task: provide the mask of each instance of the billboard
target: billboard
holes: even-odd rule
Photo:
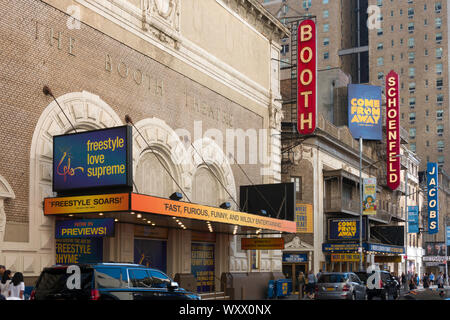
[[[388,74],[386,78],[386,143],[387,167],[386,171],[387,177],[387,185],[392,190],[396,190],[400,184],[400,157],[397,155],[400,155],[400,113],[399,90],[399,77],[397,73],[392,70]]]
[[[98,263],[103,261],[103,238],[88,238],[84,239],[78,238],[66,238],[64,239],[56,239],[56,264],[61,264],[65,265],[72,264],[83,264]]]
[[[284,248],[284,238],[242,238],[241,241],[241,250],[283,250]]]
[[[330,218],[332,219],[328,219],[328,240],[331,241],[339,240],[343,241],[354,240],[360,240],[360,222],[359,218],[336,219]],[[362,218],[362,230],[363,228],[362,237],[363,240],[367,240],[366,235],[367,218]]]
[[[408,206],[408,233],[419,233],[419,207],[417,206]]]
[[[92,188],[106,188],[123,187],[129,189],[132,187],[132,169],[131,152],[132,148],[131,127],[127,126],[116,127],[72,134],[53,136],[53,192],[66,192],[78,190],[84,190]]]
[[[381,87],[368,85],[354,84],[348,84],[348,126],[353,138],[357,139],[362,138],[366,140],[382,140],[382,129],[381,104],[382,100]]]
[[[191,273],[195,276],[197,285],[197,292],[210,292],[214,291],[215,275],[215,267],[214,263],[215,259],[214,253],[215,249],[215,245],[208,243],[192,243],[191,248]]]
[[[114,236],[114,219],[110,218],[104,219],[91,219],[75,220],[71,220],[55,221],[55,239],[74,238],[99,238],[109,236]]]
[[[313,206],[314,205],[310,204],[296,203],[295,215],[296,229],[296,233],[313,233]]]
[[[438,167],[437,163],[432,163],[428,162],[427,165],[427,187],[428,209],[428,234],[434,234],[438,233],[439,229],[439,216],[438,193]]]
[[[428,256],[446,256],[446,243],[444,242],[427,242],[425,246],[425,255]]]
[[[312,134],[316,127],[317,101],[317,63],[316,26],[314,20],[305,20],[300,23],[297,33],[298,40],[297,75],[297,127],[298,133],[303,135]]]
[[[363,179],[363,214],[366,215],[376,215],[377,211],[376,204],[376,187],[377,183],[376,178],[366,178],[368,179]]]

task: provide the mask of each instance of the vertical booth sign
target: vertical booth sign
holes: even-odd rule
[[[391,69],[386,78],[386,131],[387,161],[387,184],[390,189],[393,190],[397,189],[400,183],[400,159],[398,155],[400,154],[400,130],[399,107],[400,109],[399,100],[399,75]]]
[[[427,182],[428,216],[428,234],[434,234],[438,233],[439,229],[438,225],[439,221],[438,213],[439,209],[438,202],[438,168],[437,163],[432,163],[428,162],[427,165]]]
[[[301,22],[297,31],[298,40],[297,75],[297,129],[300,134],[304,135],[311,134],[315,131],[316,125],[317,99],[317,65],[316,42],[316,26],[314,20],[306,20]]]

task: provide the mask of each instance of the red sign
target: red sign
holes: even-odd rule
[[[397,73],[392,70],[389,73],[386,78],[386,139],[387,151],[386,155],[387,159],[387,184],[390,189],[393,190],[397,189],[400,183],[400,157],[397,155],[400,155],[400,118],[399,113],[400,109],[399,98],[399,77]]]
[[[300,23],[297,33],[298,41],[298,53],[297,64],[298,68],[297,75],[297,127],[299,134],[307,135],[313,133],[316,127],[317,91],[317,66],[316,43],[316,28],[314,20],[306,20]]]

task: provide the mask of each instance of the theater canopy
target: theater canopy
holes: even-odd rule
[[[219,232],[234,232],[233,226],[238,226],[247,229],[257,229],[291,233],[296,233],[296,222],[278,219],[230,210],[173,200],[135,193],[119,193],[115,194],[92,195],[44,198],[44,215],[68,216],[89,217],[101,215],[114,217],[123,222],[131,222],[136,221],[136,217],[141,216],[139,222],[151,221],[151,225],[170,227],[176,219],[178,225],[186,226],[190,229],[203,229],[198,227],[200,222],[203,226],[213,224],[213,230]],[[170,216],[174,219],[166,219]]]

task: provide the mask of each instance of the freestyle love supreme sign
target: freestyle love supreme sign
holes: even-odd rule
[[[122,194],[110,194],[100,195],[78,196],[68,197],[46,198],[44,200],[44,215],[72,214],[83,213],[113,212],[120,211],[129,211],[129,193],[124,193]]]
[[[316,127],[317,91],[317,75],[316,26],[314,20],[306,20],[300,23],[297,34],[298,38],[298,58],[297,64],[298,68],[297,77],[297,129],[299,134],[306,135],[313,133]]]
[[[131,127],[127,126],[123,126],[72,134],[53,136],[53,191],[58,192],[66,192],[71,190],[75,190],[104,187],[124,187],[131,188],[131,182]]]
[[[396,156],[400,154],[400,119],[399,112],[400,108],[399,97],[399,77],[397,73],[391,70],[386,77],[386,124],[387,168],[387,184],[390,189],[393,190],[397,189],[400,183],[400,157]]]
[[[296,223],[293,221],[282,220],[229,210],[195,204],[176,201],[145,195],[131,193],[131,211],[158,214],[193,219],[237,225],[265,229],[292,233],[296,233]]]

